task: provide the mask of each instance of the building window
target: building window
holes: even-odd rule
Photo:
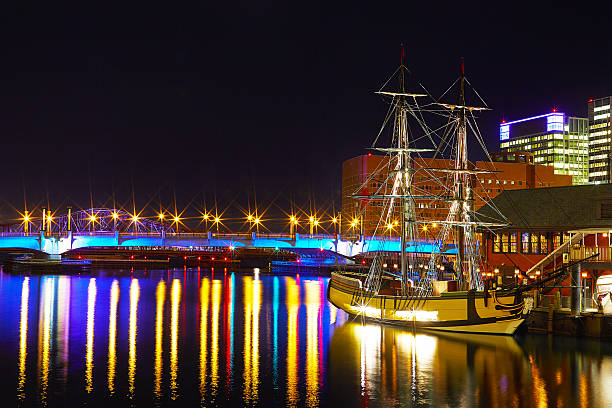
[[[522,233],[521,240],[521,249],[522,253],[527,254],[530,252],[530,246],[529,233]]]
[[[510,235],[510,253],[517,253],[517,233],[513,233],[511,234]]]
[[[539,239],[539,235],[537,234],[530,234],[531,236],[531,253],[536,254],[540,253],[539,252],[539,247],[538,243]]]
[[[548,241],[545,234],[540,234],[540,253],[543,254],[547,254],[548,252]]]
[[[502,252],[504,253],[508,253],[508,246],[509,242],[508,238],[508,234],[503,234],[502,237]]]
[[[561,244],[561,236],[559,233],[555,233],[553,236],[553,250],[558,248]]]
[[[493,253],[500,253],[501,251],[501,242],[500,235],[498,234],[494,234],[493,249]]]

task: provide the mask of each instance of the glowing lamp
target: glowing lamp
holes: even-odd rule
[[[535,273],[538,277],[540,275],[540,271],[538,270],[537,269]]]
[[[387,263],[384,263],[383,266],[385,269],[387,267]]]
[[[332,220],[333,223],[337,223],[337,218],[334,217]]]
[[[177,216],[175,216],[173,220],[174,220],[175,223],[178,223],[180,220],[181,219]]]
[[[158,216],[159,219],[162,220],[164,219],[164,215],[163,213],[159,213]]]
[[[499,273],[499,269],[497,268],[495,268],[494,271],[495,274],[498,274]]]
[[[291,222],[295,222],[296,220],[295,216],[291,216],[290,219]]]
[[[254,222],[256,223],[254,224],[258,224],[260,221],[260,219],[259,218],[255,218]]]
[[[314,221],[314,217],[312,216],[310,216],[309,221],[312,223]]]
[[[317,220],[315,220],[314,223],[315,226],[318,226],[319,225],[319,221]]]
[[[118,215],[115,211],[112,215],[113,219],[117,219],[118,217]]]
[[[393,225],[391,224],[387,224],[387,229],[389,229],[389,230],[393,228]]]
[[[587,277],[587,273],[586,272],[582,272],[581,274],[582,278],[586,278]]]
[[[139,217],[136,215],[135,214],[132,218],[133,223],[134,222],[138,222]]]
[[[94,222],[96,221],[96,217],[95,215],[91,215],[89,218],[90,222]]]
[[[215,217],[214,221],[217,223],[220,222],[220,218],[219,217]]]
[[[519,275],[519,271],[520,273],[519,269],[515,269],[514,272],[515,275]]]
[[[432,223],[432,227],[435,228],[437,228],[437,223]]]
[[[25,215],[23,219],[26,223],[30,221],[30,217],[27,215]]]
[[[47,219],[50,223],[53,219],[53,217],[49,215],[48,214]]]
[[[394,268],[397,269],[398,268],[398,264],[394,264]]]
[[[247,217],[248,222],[249,221],[252,221],[253,217],[253,216],[249,214]]]
[[[203,216],[204,220],[208,220],[209,219],[209,215],[208,214],[204,214]]]

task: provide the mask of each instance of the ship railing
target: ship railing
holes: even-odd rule
[[[611,262],[612,258],[612,247],[602,247],[580,246],[579,248],[570,248],[570,261],[577,261],[595,255],[597,255],[589,260],[589,262]]]

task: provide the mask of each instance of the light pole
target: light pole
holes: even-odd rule
[[[310,229],[309,230],[310,235],[313,235],[314,219],[313,215],[312,217],[311,215],[309,218]]]

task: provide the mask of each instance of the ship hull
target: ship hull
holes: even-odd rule
[[[490,291],[486,294],[482,291],[451,292],[436,296],[421,297],[411,296],[374,295],[366,293],[361,287],[361,282],[357,279],[346,277],[333,272],[328,288],[328,299],[333,305],[350,314],[385,323],[421,329],[452,332],[512,335],[524,320],[523,311],[523,303],[521,294],[514,291]]]

